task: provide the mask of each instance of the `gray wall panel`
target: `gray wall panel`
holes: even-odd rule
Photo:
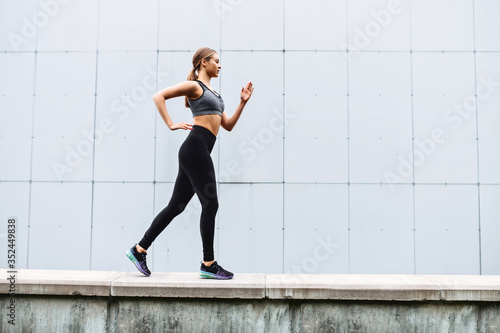
[[[151,50],[157,47],[158,15],[158,0],[146,0],[139,3],[132,0],[119,1],[114,0],[108,1],[99,1],[99,14],[98,47],[101,50],[110,50],[123,52],[123,50]]]
[[[242,1],[230,1],[232,5],[221,8],[221,0],[192,0],[188,1],[159,1],[159,28],[160,32],[159,37],[159,49],[166,50],[196,50],[202,45],[217,49],[220,47],[220,34],[221,24],[220,20],[228,11],[233,12],[233,5]],[[183,80],[187,76],[187,72],[183,76]]]
[[[497,38],[492,38],[492,31],[498,31],[500,28],[500,21],[491,13],[496,13],[500,12],[500,3],[496,1],[486,0],[475,0],[474,3],[474,22],[476,49],[481,50],[496,51],[500,50],[500,40]]]
[[[411,152],[411,90],[410,67],[411,59],[409,54],[393,53],[361,53],[352,58],[349,75],[349,134],[350,178],[351,182],[374,183],[387,181],[385,173],[396,168],[401,161],[400,156],[406,158]]]
[[[290,52],[285,55],[285,72],[295,73],[291,75],[285,75],[285,120],[273,126],[284,127],[285,141],[285,154],[284,158],[285,182],[347,182],[348,167],[347,88],[345,84],[346,80],[347,68],[344,55],[337,53]]]
[[[344,184],[286,184],[285,189],[284,255],[284,273],[334,273],[345,274],[349,272],[348,187]]]
[[[220,163],[219,174],[221,181],[242,182],[258,181],[263,182],[281,182],[283,178],[283,130],[273,126],[274,122],[283,119],[283,54],[276,52],[223,52],[221,58],[221,92],[224,98],[227,115],[231,116],[239,103],[241,89],[248,81],[252,81],[256,88],[251,100],[232,132],[220,131]],[[224,171],[227,177],[223,178]]]
[[[117,181],[153,181],[154,175],[154,128],[155,114],[151,107],[152,97],[156,90],[155,76],[156,54],[152,52],[138,53],[117,53],[105,52],[99,58],[99,64],[97,85],[96,126],[94,177],[96,180]]]
[[[399,0],[395,1],[377,0],[348,0],[348,25],[349,41],[348,45],[350,50],[402,50],[407,51],[410,46],[411,33],[410,18],[411,7],[410,0]]]
[[[297,0],[287,0],[285,4],[284,16],[285,44],[285,49],[302,50],[345,49],[346,23],[346,2],[333,1],[313,0],[308,2]],[[314,20],[309,19],[314,16]]]
[[[0,26],[0,49],[8,51],[33,51],[37,49],[36,44],[36,36],[37,30],[32,19],[37,12],[38,0],[29,0],[21,3],[2,2],[2,9],[0,12],[0,22],[3,22]],[[28,22],[22,21],[24,17]]]
[[[34,71],[35,63],[35,58],[34,54],[24,53],[5,53],[0,55],[0,154],[2,162],[0,165],[0,178],[3,180],[21,180],[26,181],[30,180],[30,167],[32,135],[33,113],[33,97],[32,99],[35,75]]]
[[[31,189],[31,195],[28,262],[28,268],[47,269],[90,269],[91,230],[92,184],[88,183],[33,183]]]
[[[221,0],[221,48],[231,50],[247,50],[251,49],[264,50],[283,50],[283,0],[269,2],[265,0],[243,1],[235,1]],[[259,17],[258,24],[256,24],[255,18]],[[211,0],[212,4],[217,1]]]
[[[481,228],[481,262],[483,274],[491,274],[496,275],[500,274],[500,265],[498,264],[500,261],[500,242],[498,242],[498,236],[500,232],[500,207],[498,204],[498,198],[500,195],[500,188],[496,186],[485,185],[480,187],[480,200],[481,214],[480,218]]]
[[[448,53],[421,53],[413,55],[413,79],[414,149],[415,182],[459,182],[477,182],[477,166],[476,117],[474,103],[475,88],[474,55],[470,53]]]
[[[478,186],[456,185],[422,185],[415,187],[415,238],[416,274],[480,274],[480,268],[478,206]]]
[[[442,0],[438,1],[424,0],[424,1],[411,1],[411,16],[412,22],[411,26],[412,42],[413,49],[418,50],[429,50],[442,51],[459,50],[472,51],[474,48],[474,32],[473,1],[467,0]],[[449,14],[453,11],[453,15]]]
[[[91,141],[94,122],[94,115],[96,63],[95,54],[78,52],[72,53],[55,53],[39,53],[36,58],[36,75],[34,105],[34,111],[32,179],[47,181],[65,181],[69,180],[86,181],[90,180],[92,176],[93,146]]]
[[[253,185],[245,184],[237,185],[221,184],[220,189],[220,199],[221,203],[219,213],[218,234],[219,238],[217,256],[225,263],[235,271],[257,273],[271,272],[278,273],[282,272],[283,254],[283,186],[279,184],[257,184]]]
[[[500,141],[500,133],[496,125],[500,123],[500,114],[499,110],[500,100],[500,53],[485,53],[477,55],[477,76],[478,82],[476,90],[477,92],[477,114],[479,161],[478,160],[480,182],[500,184],[500,154],[498,154],[498,148]]]
[[[408,185],[395,186],[393,191],[390,186],[370,185],[350,185],[350,273],[361,273],[370,272],[376,274],[414,274],[414,261],[415,247],[413,225],[413,195],[412,186]]]
[[[52,51],[56,50],[61,51],[71,50],[88,51],[94,51],[96,47],[98,38],[98,26],[99,0],[80,0],[62,1],[41,1],[38,9],[49,17],[48,23],[39,30],[37,50],[42,51]],[[40,20],[40,27],[43,21]]]
[[[140,240],[152,221],[152,215],[153,183],[96,183],[94,187],[93,204],[92,252],[91,263],[91,270],[126,271],[130,269],[130,262],[124,255],[127,250]]]

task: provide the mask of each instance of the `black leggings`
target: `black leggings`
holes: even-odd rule
[[[203,261],[214,261],[214,252],[213,247],[215,224],[215,218],[218,208],[217,192],[215,174],[213,163],[210,155],[216,140],[216,136],[207,129],[201,126],[193,125],[192,129],[188,136],[180,148],[179,153],[179,172],[174,187],[173,193],[169,203],[155,218],[142,239],[138,244],[144,249],[148,249],[157,237],[169,224],[173,219],[183,211],[195,193],[197,194],[202,206],[200,229],[203,247]]]

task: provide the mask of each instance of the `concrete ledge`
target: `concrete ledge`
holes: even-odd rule
[[[446,275],[444,276],[427,276],[426,278],[440,287],[442,300],[451,301],[491,301],[495,302],[500,300],[500,275],[483,275],[479,276],[471,275]]]
[[[71,295],[94,296],[110,296],[110,286],[112,281],[125,273],[123,272],[101,271],[56,270],[23,269],[19,269],[16,274],[15,293],[21,295]],[[0,270],[3,277],[0,281],[0,294],[7,294],[10,283],[7,279],[10,275],[6,269]]]
[[[150,277],[138,276],[137,273],[127,273],[112,281],[111,286],[111,296],[140,297],[171,297],[194,298],[221,298],[230,299],[234,298],[249,299],[260,299],[265,298],[265,274],[238,274],[237,278],[225,281],[205,279],[200,278],[196,273],[154,273]]]
[[[237,274],[233,280],[225,281],[202,279],[195,273],[154,273],[149,277],[145,277],[138,273],[94,271],[78,271],[17,269],[15,288],[18,295],[71,295],[94,296],[139,297],[218,298],[222,299],[331,300],[400,301],[477,301],[496,302],[500,301],[500,276],[455,276],[417,275],[320,274]],[[10,282],[3,277],[0,281],[0,294],[8,294]],[[4,268],[0,272],[5,277],[10,276]]]
[[[266,288],[268,299],[307,299],[330,300],[365,300],[388,301],[412,301],[441,300],[440,285],[418,275],[375,275],[343,274],[335,275],[269,274],[266,278]]]

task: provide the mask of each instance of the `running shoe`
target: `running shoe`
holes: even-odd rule
[[[147,276],[151,276],[151,273],[147,266],[146,261],[146,257],[147,253],[146,252],[142,253],[138,252],[136,248],[136,243],[131,249],[126,251],[126,255],[134,264],[139,271],[143,274]]]
[[[203,263],[202,261],[200,271],[200,276],[204,278],[217,279],[229,279],[233,278],[234,274],[224,269],[223,269],[216,261],[207,267]]]

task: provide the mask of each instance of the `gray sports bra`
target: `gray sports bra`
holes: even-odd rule
[[[188,98],[188,103],[194,117],[202,115],[215,114],[222,116],[224,109],[224,103],[222,97],[217,93],[211,90],[207,87],[201,81],[197,80],[195,81],[199,83],[203,90],[203,94],[198,99],[192,100]],[[207,94],[207,90],[209,91]]]

